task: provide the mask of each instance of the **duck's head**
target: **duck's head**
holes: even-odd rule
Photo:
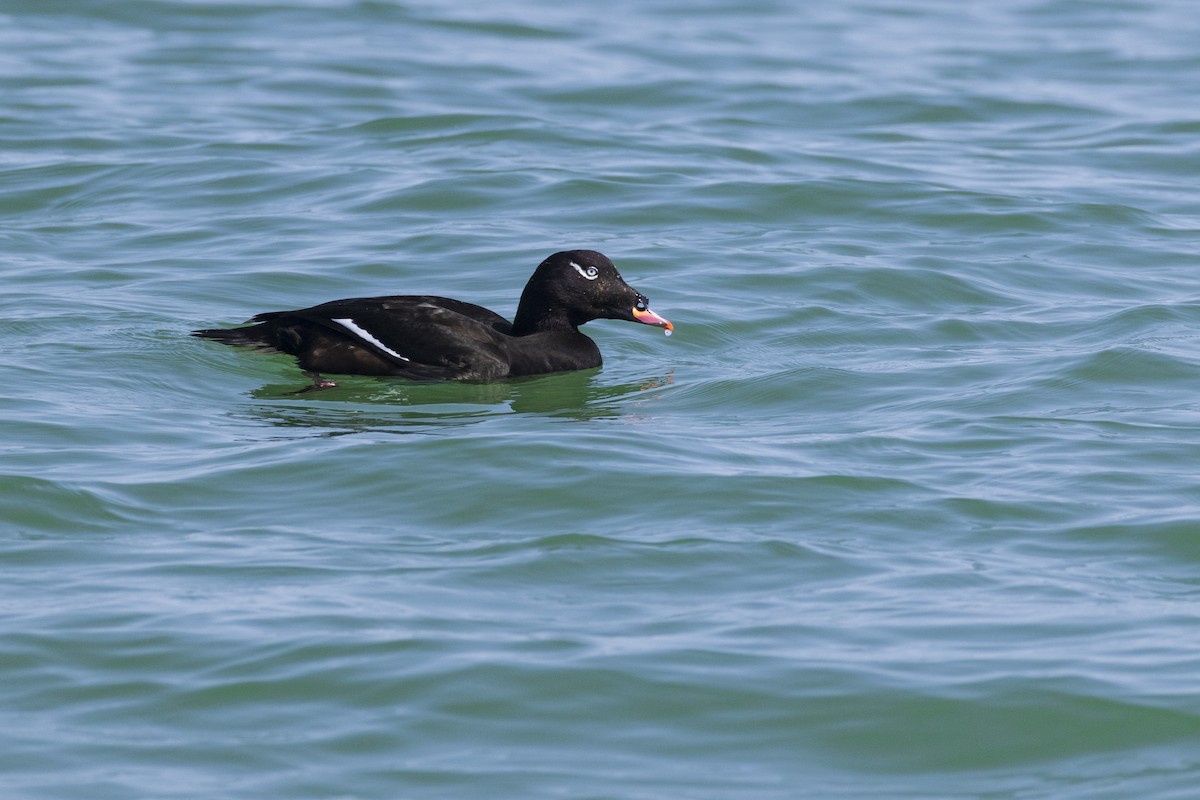
[[[674,324],[650,310],[648,299],[625,282],[610,259],[601,253],[591,250],[574,250],[555,253],[541,263],[525,287],[514,325],[517,334],[564,327],[576,328],[594,319],[620,319],[663,328],[669,336]]]

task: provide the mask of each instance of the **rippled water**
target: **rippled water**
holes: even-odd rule
[[[293,0],[243,2],[16,0],[0,3],[0,329],[4,344],[0,401],[0,761],[7,798],[761,798],[834,797],[1191,798],[1200,779],[1200,400],[1200,199],[1200,14],[1185,0],[739,2],[492,3]],[[547,253],[574,246],[602,249],[677,327],[677,336],[612,321],[587,326],[607,357],[603,369],[481,386],[346,377],[335,390],[295,395],[307,382],[287,359],[240,352],[186,336],[263,312],[363,294],[434,292],[512,312],[526,277]]]

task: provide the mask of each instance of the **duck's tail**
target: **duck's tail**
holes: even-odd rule
[[[203,329],[192,331],[191,336],[217,341],[230,346],[250,346],[260,350],[278,352],[271,327],[262,323],[242,327],[223,329]]]

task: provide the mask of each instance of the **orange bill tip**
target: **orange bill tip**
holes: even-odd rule
[[[635,307],[632,311],[635,320],[640,323],[661,327],[665,329],[665,334],[669,336],[673,331],[674,326],[670,321],[656,314],[647,308],[645,309],[639,309]]]

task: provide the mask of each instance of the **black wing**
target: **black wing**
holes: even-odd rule
[[[332,301],[303,310],[260,314],[253,319],[295,329],[300,323],[319,327],[324,336],[297,330],[312,344],[297,354],[303,367],[319,372],[364,372],[364,361],[374,357],[388,367],[366,371],[425,379],[493,379],[507,375],[509,363],[504,342],[512,325],[499,315],[481,306],[433,296],[393,296]]]

